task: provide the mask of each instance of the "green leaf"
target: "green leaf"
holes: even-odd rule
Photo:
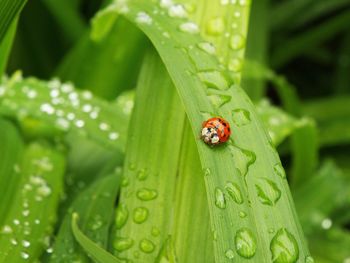
[[[80,230],[77,224],[78,217],[78,213],[73,213],[72,218],[72,225],[71,225],[73,233],[76,239],[79,243],[90,256],[96,263],[117,263],[122,262],[109,253],[91,240]]]
[[[279,108],[270,104],[268,100],[261,100],[256,106],[257,111],[268,132],[271,139],[274,145],[277,146],[280,144],[298,128],[304,125],[305,121],[301,119],[298,119],[291,115],[285,112]]]
[[[267,53],[269,37],[268,33],[269,27],[269,15],[270,0],[259,0],[257,1],[252,1],[249,23],[247,43],[246,51],[245,56],[245,61],[255,61],[261,64],[267,63]],[[245,76],[249,74],[245,65],[244,67],[242,78],[242,86],[249,96],[251,100],[255,102],[261,100],[265,92],[266,81],[263,79],[253,79]]]
[[[113,245],[118,258],[135,259],[144,262],[153,262],[156,258],[167,237],[170,226],[172,210],[172,201],[174,197],[177,169],[179,159],[185,114],[179,99],[163,65],[154,51],[146,56],[138,82],[134,111],[130,123],[130,130],[124,165],[124,177],[128,183],[122,187],[119,205],[116,216],[116,230]]]
[[[328,161],[324,163],[316,175],[308,180],[304,180],[305,182],[293,191],[294,198],[299,217],[301,221],[304,231],[308,234],[323,227],[324,222],[329,221],[333,212],[338,208],[342,208],[345,204],[349,204],[347,190],[349,187],[349,182],[344,179],[342,172],[338,169],[333,162]]]
[[[76,45],[65,57],[56,71],[58,76],[66,81],[72,81],[77,87],[90,90],[95,94],[109,100],[113,99],[124,90],[134,88],[144,52],[147,45],[146,39],[139,30],[134,27],[126,20],[120,16],[116,21],[111,24],[111,32],[103,38],[98,41],[90,38],[89,34],[84,35]],[[95,29],[95,33],[103,29]]]
[[[221,116],[233,123],[232,116],[234,110],[242,110],[248,112],[249,119],[241,119],[239,124],[247,123],[243,126],[232,125],[233,133],[233,140],[226,146],[211,148],[197,140],[197,145],[203,167],[208,171],[205,177],[212,227],[217,233],[217,240],[214,244],[215,255],[217,262],[230,262],[224,253],[229,247],[235,245],[235,236],[239,231],[248,227],[253,236],[250,240],[257,240],[258,245],[253,258],[261,262],[270,262],[273,255],[265,253],[269,250],[273,235],[269,234],[269,229],[287,229],[295,238],[299,248],[299,257],[303,258],[309,255],[302,232],[297,220],[287,182],[274,173],[274,167],[280,167],[280,162],[259,119],[251,102],[241,89],[226,75],[227,69],[224,65],[220,65],[216,59],[198,46],[203,41],[196,33],[198,28],[186,19],[174,18],[168,16],[164,10],[146,1],[128,1],[126,4],[130,11],[125,15],[142,29],[151,40],[159,53],[178,91],[187,112],[194,134],[198,134],[202,121],[211,113]],[[226,181],[233,181],[238,185],[246,198],[242,207],[231,202],[223,209],[215,205],[215,194],[218,188],[223,194]],[[272,180],[281,191],[281,197],[275,206],[268,206],[261,203],[256,192],[255,186],[261,177]],[[199,77],[216,74],[214,90],[211,83],[207,88],[207,82]],[[243,221],[237,212],[243,210],[247,215]],[[223,91],[220,84],[222,79],[226,79],[227,85]],[[241,253],[236,262],[244,261],[245,254]],[[234,227],[227,228],[226,222],[234,222]],[[252,207],[248,206],[248,199]]]
[[[100,144],[105,147],[122,151],[126,142],[127,119],[122,112],[106,102],[92,96],[91,92],[87,91],[76,91],[73,85],[69,83],[62,83],[56,79],[47,82],[38,80],[34,78],[23,79],[18,75],[15,74],[11,79],[0,86],[0,114],[17,120],[22,126],[25,133],[31,137],[50,137],[63,135],[71,132],[80,136],[84,136]]]
[[[333,227],[332,229],[319,233],[315,233],[309,237],[310,247],[312,252],[315,257],[315,262],[326,263],[342,262],[347,263],[350,258],[349,245],[350,247],[350,234],[348,230],[337,227]]]
[[[58,24],[59,24],[60,28],[68,40],[74,42],[78,40],[86,30],[86,26],[82,16],[79,14],[77,9],[73,7],[70,1],[45,0],[44,0],[42,2],[44,3],[55,19]]]
[[[349,134],[350,126],[349,120],[350,116],[350,111],[348,105],[350,102],[350,96],[344,96],[340,97],[336,96],[337,97],[326,98],[305,102],[302,108],[305,115],[315,119],[320,132],[319,137],[320,143],[322,146],[326,146],[343,144],[349,142],[350,138]]]
[[[58,151],[43,143],[32,143],[26,149],[19,167],[20,175],[18,186],[14,191],[14,196],[11,203],[11,206],[7,212],[4,224],[1,228],[0,243],[1,248],[0,255],[0,262],[28,262],[28,260],[35,261],[41,254],[48,245],[47,237],[53,232],[53,227],[56,220],[56,213],[57,209],[63,189],[63,180],[65,165],[65,157]]]
[[[339,14],[333,17],[333,16],[328,20],[317,26],[312,28],[305,32],[289,39],[277,48],[272,55],[271,60],[271,64],[275,67],[281,67],[293,59],[303,54],[314,47],[341,32],[348,29],[348,25],[350,22],[350,13],[347,9]]]
[[[0,201],[0,225],[2,225],[6,217],[6,212],[10,209],[12,201],[15,195],[15,191],[17,188],[20,180],[19,167],[23,150],[23,142],[21,137],[14,125],[7,121],[0,118],[0,137],[2,142],[0,148]]]
[[[15,19],[12,23],[4,38],[0,43],[0,76],[2,76],[4,74],[7,64],[13,42],[15,35],[17,27],[17,19]]]
[[[16,17],[22,9],[26,2],[26,0],[0,0],[0,43],[1,43],[11,25],[15,19]]]
[[[169,248],[168,254],[174,253],[178,261],[182,263],[192,263],[194,258],[199,262],[214,262],[214,255],[213,240],[217,239],[215,230],[211,228],[206,189],[203,178],[203,172],[199,158],[195,142],[195,138],[192,133],[189,123],[186,121],[181,149],[181,155],[179,164],[178,179],[176,185],[176,195],[174,205],[173,225],[171,229],[171,235],[172,239],[169,242],[173,241],[173,246]],[[228,258],[234,254],[233,250],[228,249],[225,253]],[[233,199],[233,196],[227,196]]]
[[[93,240],[102,248],[106,249],[109,236],[111,221],[113,217],[114,205],[119,188],[120,182],[120,171],[116,171],[116,173],[98,179],[85,190],[79,194],[70,207],[64,219],[63,219],[53,247],[53,253],[50,259],[50,262],[71,262],[78,259],[82,262],[87,262],[89,261],[87,256],[75,242],[75,238],[81,243],[81,238],[74,232],[72,232],[71,224],[76,224],[71,221],[73,213],[79,214],[81,221],[81,228],[86,233],[87,237]],[[87,250],[88,254],[93,254],[93,251]],[[85,245],[81,244],[85,250],[86,249]],[[70,250],[70,254],[66,252]]]

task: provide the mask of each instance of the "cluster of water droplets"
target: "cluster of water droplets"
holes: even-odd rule
[[[9,111],[16,115],[18,119],[22,120],[28,117],[44,120],[53,125],[59,130],[66,132],[72,130],[77,131],[82,135],[96,134],[104,140],[114,143],[118,140],[120,133],[117,124],[109,122],[109,116],[113,111],[112,107],[106,103],[93,97],[91,91],[76,91],[71,83],[62,83],[57,79],[53,79],[46,84],[32,79],[26,80],[18,79],[18,81],[11,84],[11,87],[4,86],[0,86],[0,100],[2,100],[2,107],[5,112]],[[25,100],[25,104],[21,102]]]
[[[141,185],[136,191],[132,191],[132,193],[138,200],[139,205],[132,209],[129,209],[127,205],[122,201],[118,206],[116,211],[115,224],[116,228],[120,232],[130,218],[131,222],[137,225],[141,225],[146,222],[150,215],[150,211],[147,207],[148,203],[153,201],[158,197],[158,193],[156,189],[149,188],[145,187],[147,180],[149,176],[149,172],[146,168],[136,169],[136,165],[132,162],[128,166],[130,173],[134,175]],[[141,253],[149,254],[154,252],[156,248],[156,243],[150,239],[157,238],[160,234],[160,230],[154,225],[150,230],[149,237],[142,238],[137,241],[130,237],[124,237],[116,236],[114,243],[114,248],[118,254],[126,251],[130,249],[135,249],[132,253],[133,257],[137,259],[140,257]],[[129,183],[123,183],[123,188],[129,187]],[[128,181],[124,179],[124,182]]]
[[[19,253],[18,257],[24,260],[31,260],[30,250],[33,245],[38,246],[37,242],[41,241],[47,248],[47,253],[52,253],[52,248],[48,246],[50,245],[49,238],[44,232],[42,236],[36,237],[35,244],[33,242],[32,237],[32,233],[35,233],[44,219],[39,216],[37,211],[38,207],[44,207],[47,198],[50,198],[52,191],[51,187],[48,182],[46,177],[53,171],[54,165],[49,157],[44,156],[41,158],[31,160],[31,164],[33,173],[29,175],[23,183],[23,187],[16,201],[20,202],[20,207],[13,207],[11,210],[10,216],[0,230],[0,241],[4,246],[6,241],[7,241],[11,248],[11,253]],[[10,256],[5,248],[2,252],[0,249],[0,257],[4,258]],[[13,169],[15,173],[22,173],[21,169],[19,165],[15,165]],[[49,218],[50,221],[53,218]]]

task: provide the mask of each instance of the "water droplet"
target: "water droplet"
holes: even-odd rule
[[[152,23],[152,18],[145,12],[139,12],[138,14],[137,12],[136,21],[137,23],[151,25]]]
[[[160,0],[160,6],[164,8],[168,8],[172,6],[173,4],[172,0]]]
[[[330,229],[331,228],[333,223],[331,219],[329,218],[324,218],[326,219],[322,220],[321,225],[322,228],[326,230]]]
[[[235,258],[234,257],[234,251],[232,249],[228,249],[225,253],[226,258],[231,259]]]
[[[125,251],[126,250],[132,247],[134,242],[133,241],[131,238],[126,238],[118,237],[114,242],[113,247],[119,252]]]
[[[197,24],[193,22],[184,22],[186,23],[182,23],[179,27],[180,31],[192,34],[195,34],[199,32],[199,28]]]
[[[29,241],[25,240],[22,241],[22,246],[26,248],[30,247],[31,243]]]
[[[152,236],[156,237],[159,236],[160,232],[160,230],[156,227],[152,227],[151,232]]]
[[[195,66],[198,72],[213,71],[217,71],[217,64],[215,60],[211,59],[209,59],[203,60],[203,57],[212,57],[207,52],[200,48],[199,48],[191,46],[189,48],[184,50],[189,56],[191,60],[191,61]],[[192,75],[195,73],[188,71],[187,74]]]
[[[223,106],[231,101],[232,97],[228,95],[208,95],[208,97],[212,105],[216,108],[218,108],[223,107]]]
[[[137,166],[133,163],[129,163],[129,169],[132,171],[134,171],[136,167]]]
[[[216,188],[215,191],[215,204],[217,207],[221,209],[225,209],[226,207],[226,203],[225,196],[223,192],[220,188]]]
[[[252,231],[247,228],[240,228],[242,229],[238,230],[235,236],[235,245],[237,253],[241,256],[245,258],[251,258],[255,255],[256,251],[256,241],[254,237]]]
[[[245,212],[241,211],[240,210],[239,215],[241,218],[245,218],[247,215]]]
[[[225,77],[222,72],[216,71],[207,71],[203,72],[199,72],[198,75],[201,81],[206,84],[208,88],[210,88],[218,90],[226,90],[230,88],[230,81],[229,83],[228,78]]]
[[[216,53],[216,49],[214,45],[212,43],[206,42],[202,42],[198,44],[198,46],[199,48],[207,53],[212,55]]]
[[[137,197],[140,199],[144,201],[147,201],[155,199],[157,196],[157,191],[152,189],[143,188],[137,191]]]
[[[264,204],[272,206],[273,205],[275,205],[280,198],[281,196],[281,192],[276,184],[272,181],[266,178],[259,178],[258,183],[255,185],[260,202]]]
[[[152,241],[151,241],[147,239],[143,239],[142,241],[141,239],[139,246],[141,250],[142,251],[146,253],[152,253],[154,251],[155,247],[155,246]]]
[[[168,11],[168,15],[171,17],[185,18],[187,17],[187,13],[183,5],[179,4],[177,4],[169,6]]]
[[[122,187],[125,187],[129,185],[129,181],[128,178],[123,178],[121,184]]]
[[[143,207],[138,207],[134,209],[134,211],[133,218],[135,223],[140,224],[147,220],[148,216],[148,212],[149,213],[147,208]]]
[[[243,64],[241,59],[237,58],[232,58],[231,60],[230,58],[228,65],[228,69],[233,72],[240,72],[242,69]]]
[[[225,188],[229,195],[233,200],[235,202],[238,204],[242,204],[243,202],[243,198],[240,190],[238,185],[235,183],[231,182],[227,182]]]
[[[279,163],[275,165],[274,168],[275,173],[283,179],[286,178],[286,175],[284,170],[281,164]]]
[[[125,204],[119,204],[119,205],[116,211],[116,216],[115,221],[116,227],[117,229],[121,229],[125,224],[128,218],[128,210]]]
[[[211,175],[211,171],[210,168],[205,168],[204,170],[203,168],[204,176],[210,176]]]
[[[313,258],[311,256],[307,256],[305,259],[305,263],[314,263],[315,262]]]
[[[236,146],[232,145],[233,146],[230,146],[231,153],[234,159],[234,162],[236,167],[242,176],[246,176],[246,175],[248,172],[250,166],[255,163],[256,159],[256,154],[248,150],[240,148]]]
[[[236,109],[232,111],[232,119],[236,126],[239,127],[244,126],[250,123],[251,122],[250,113],[250,112],[244,109]]]
[[[207,25],[206,26],[206,30],[207,34],[214,36],[217,36],[221,34],[225,29],[225,23],[223,18],[221,17],[217,17],[208,21]]]
[[[230,47],[234,50],[239,50],[243,48],[244,48],[245,44],[245,40],[244,36],[243,36],[239,34],[234,34],[236,35],[232,35],[230,39]]]
[[[299,255],[299,249],[296,240],[292,234],[288,232],[285,228],[281,228],[275,235],[271,241],[270,245],[270,249],[272,254],[272,259],[273,263],[293,263],[297,262]]]
[[[119,137],[119,133],[115,132],[111,132],[110,134],[109,132],[108,138],[111,140],[117,140]]]
[[[148,175],[146,171],[146,169],[142,169],[138,171],[137,176],[138,180],[142,181],[146,179]]]
[[[28,253],[24,252],[22,252],[20,253],[22,258],[24,259],[28,259],[30,257]]]
[[[93,218],[93,219],[89,224],[90,230],[91,228],[94,232],[95,231],[99,229],[103,226],[103,217],[102,219],[101,215],[96,214]]]

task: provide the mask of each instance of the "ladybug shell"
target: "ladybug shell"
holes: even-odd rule
[[[213,117],[215,118],[211,118],[204,122],[203,121],[202,127],[205,128],[212,128],[216,130],[218,134],[219,138],[219,143],[223,143],[227,141],[229,139],[231,132],[229,123],[224,119],[219,117]]]

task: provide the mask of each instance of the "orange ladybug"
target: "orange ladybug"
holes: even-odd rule
[[[201,139],[207,144],[211,146],[217,145],[225,142],[229,139],[231,132],[229,123],[224,119],[219,117],[215,117],[209,119],[202,124]]]

